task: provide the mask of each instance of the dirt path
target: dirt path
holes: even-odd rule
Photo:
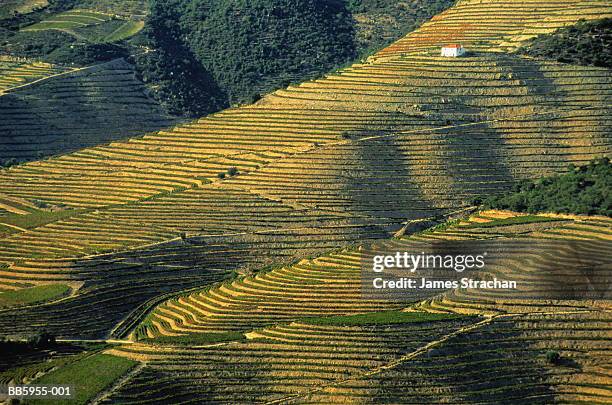
[[[58,77],[63,76],[74,73],[80,71],[92,68],[94,66],[89,66],[91,67],[78,68],[64,72],[59,73],[48,76],[43,77],[33,81],[17,86],[13,87],[0,91],[0,97],[1,97],[10,93],[17,90],[51,79]]]
[[[101,403],[112,396],[112,395],[126,384],[143,369],[146,365],[146,363],[140,363],[134,367],[121,377],[108,387],[102,391],[97,394],[90,402],[89,400],[89,405],[97,405]]]
[[[14,229],[20,232],[27,232],[28,230],[24,228],[18,227],[18,226],[0,222],[0,225],[10,228]],[[10,234],[9,236],[11,236]]]
[[[492,316],[476,323],[465,326],[426,344],[407,354],[391,362],[372,369],[364,373],[355,375],[345,379],[336,381],[330,384],[317,387],[309,391],[266,402],[265,405],[282,404],[286,404],[291,403],[296,400],[303,399],[311,395],[325,391],[327,389],[339,386],[349,382],[358,380],[375,375],[396,367],[403,363],[421,355],[455,337],[489,324],[499,316]]]

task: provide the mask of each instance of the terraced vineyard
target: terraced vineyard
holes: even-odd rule
[[[34,64],[30,67],[17,67],[2,76],[7,83],[22,77],[32,81],[34,74],[51,73],[55,76],[6,90],[0,97],[0,157],[5,159],[30,160],[102,143],[129,136],[135,136],[170,125],[177,120],[166,115],[159,106],[145,95],[144,85],[134,80],[132,66],[121,60],[78,70],[56,69],[48,65]],[[53,94],[53,98],[45,98],[46,94]],[[1,190],[9,192],[8,187]]]
[[[362,254],[372,248],[360,247],[356,250],[342,251],[314,259],[305,259],[294,265],[239,278],[229,284],[223,283],[218,286],[174,299],[158,307],[134,334],[134,338],[204,332],[248,331],[259,326],[302,317],[346,314],[353,312],[360,313],[402,306],[373,300],[367,301],[362,297],[360,267]],[[387,249],[395,251],[419,251],[419,243],[425,241],[458,240],[492,240],[494,245],[504,246],[504,236],[529,232],[530,239],[524,239],[524,254],[546,256],[548,252],[557,250],[556,264],[568,258],[559,251],[564,245],[557,244],[560,238],[577,241],[588,238],[588,244],[593,250],[590,260],[605,264],[609,262],[607,255],[612,238],[609,231],[611,219],[599,217],[549,221],[545,217],[526,224],[512,225],[484,226],[485,222],[465,222],[442,231],[427,232],[406,238],[386,242]],[[473,290],[458,290],[447,295],[440,295],[418,304],[417,309],[433,312],[452,312],[469,314],[518,312],[536,312],[533,308],[518,299],[514,309],[512,297],[505,303],[503,296],[489,295],[481,290],[477,290],[481,297],[475,296]],[[494,274],[509,276],[508,271],[516,271],[515,263],[502,256],[488,270]],[[541,260],[533,259],[534,264],[524,265],[522,271],[528,275],[530,266],[542,266]],[[543,249],[539,242],[547,242],[552,244],[551,250]],[[462,296],[468,304],[466,309],[461,308]],[[450,306],[453,298],[458,300],[457,306]],[[521,281],[528,281],[530,276],[523,276]],[[539,281],[536,273],[532,280]],[[516,296],[517,292],[511,291],[510,295]],[[559,301],[555,306],[563,306]],[[569,310],[572,304],[567,303]]]
[[[84,10],[71,10],[66,12],[60,13],[33,25],[23,28],[23,31],[63,30],[69,30],[82,27],[101,24],[111,19],[111,15],[104,14],[99,12]]]
[[[108,398],[108,403],[123,402],[141,402],[143,398],[153,398],[169,402],[196,400],[242,403],[266,403],[344,379],[355,373],[364,373],[443,335],[453,328],[463,326],[467,321],[443,321],[438,323],[408,324],[391,327],[321,327],[300,323],[294,323],[288,326],[262,331],[264,339],[207,348],[160,347],[137,344],[124,347],[112,353],[147,362],[148,366],[133,379],[127,388]],[[155,386],[151,385],[152,378],[158,382]]]
[[[9,90],[43,78],[67,72],[69,69],[46,63],[31,61],[20,61],[14,58],[6,57],[0,57],[0,95]]]
[[[468,84],[471,79],[458,78],[458,86],[452,89],[438,82],[448,107],[441,111],[396,111],[408,101],[411,108],[426,98],[412,93],[403,99],[399,108],[367,94],[359,96],[360,111],[339,111],[322,119],[323,111],[339,101],[326,100],[324,94],[302,86],[291,93],[311,101],[287,99],[288,91],[277,92],[253,107],[225,111],[199,121],[124,142],[118,142],[11,169],[0,180],[6,193],[23,198],[32,198],[76,208],[102,208],[91,227],[103,227],[117,210],[133,209],[156,202],[141,200],[155,197],[158,202],[189,199],[190,194],[220,189],[251,193],[291,205],[333,211],[336,215],[371,216],[386,218],[416,218],[463,206],[476,192],[505,189],[516,179],[526,175],[545,174],[565,167],[568,162],[582,163],[610,151],[607,95],[598,92],[610,83],[610,73],[602,69],[590,69],[593,91],[584,96],[584,80],[579,75],[575,85],[565,83],[575,67],[556,66],[547,68],[559,77],[545,84],[559,88],[559,103],[568,109],[549,107],[555,93],[545,95],[545,89],[518,86],[513,97],[499,96],[497,102],[489,95],[461,96],[451,94],[474,91]],[[221,181],[216,176],[234,166],[241,175]],[[404,67],[402,80],[410,80],[411,71]],[[312,107],[309,114],[301,112],[303,102]],[[137,204],[122,208],[104,206],[129,203]],[[497,168],[494,178],[485,160]],[[568,106],[582,104],[586,107],[575,111]],[[284,109],[276,108],[276,100],[283,100]],[[430,94],[437,88],[430,86],[422,89]],[[388,186],[390,179],[403,179],[392,186]],[[53,184],[63,184],[63,190],[57,190]],[[463,104],[454,106],[452,96]],[[372,67],[362,66],[363,70],[371,73]],[[24,235],[14,235],[17,244]],[[499,87],[505,94],[510,87]],[[197,186],[201,191],[185,190]],[[435,146],[436,154],[427,153]],[[334,99],[339,93],[329,93]]]
[[[391,317],[381,325],[364,320],[362,325],[343,326],[341,322],[322,322],[315,317],[383,310],[385,304],[365,301],[361,298],[359,276],[360,248],[304,261],[292,266],[274,269],[170,300],[156,308],[132,334],[133,339],[164,337],[112,349],[110,353],[145,362],[146,366],[126,385],[108,398],[108,402],[145,402],[151,398],[171,402],[201,398],[212,401],[291,403],[345,403],[354,401],[404,403],[438,403],[442,400],[495,403],[503,400],[536,403],[582,400],[596,403],[609,401],[610,373],[606,366],[611,336],[608,325],[611,319],[609,301],[519,300],[488,290],[459,290],[425,300],[406,309],[417,321],[425,313],[470,313],[472,317],[431,320],[414,324],[406,317],[396,324]],[[609,218],[587,217],[541,222],[534,220],[518,225],[490,225],[486,218],[516,215],[508,213],[488,212],[451,227],[393,241],[396,246],[405,248],[422,240],[461,239],[526,238],[532,246],[539,240],[589,240],[600,256],[596,259],[609,266],[608,253],[612,242]],[[173,336],[228,332],[244,332],[248,341],[196,347],[172,342]],[[547,363],[543,355],[550,350],[558,351],[562,359],[559,364]],[[504,265],[498,269],[506,273],[516,271],[514,266]],[[546,254],[540,250],[532,250],[531,255]]]
[[[25,27],[20,30],[24,32],[51,31],[60,31],[71,35],[81,41],[93,43],[102,43],[119,41],[131,37],[141,30],[144,26],[144,21],[132,17],[132,15],[125,15],[120,18],[114,14],[110,14],[92,10],[73,9],[65,12],[59,13],[47,18],[42,21]]]
[[[572,25],[580,19],[590,20],[604,18],[610,14],[609,3],[605,0],[529,0],[523,1],[493,0],[484,2],[480,0],[461,0],[453,7],[435,17],[414,33],[395,43],[375,56],[393,56],[398,53],[426,50],[432,45],[441,46],[448,42],[459,42],[471,49],[481,51],[506,51],[515,49],[523,41],[539,34],[548,33],[566,25]]]
[[[149,11],[147,0],[82,0],[78,2],[82,8],[121,16],[133,18],[146,16]]]
[[[3,283],[14,283],[11,277],[24,261],[52,260],[111,251],[187,236],[315,227],[324,224],[346,224],[367,230],[374,226],[398,229],[403,221],[440,215],[465,206],[473,195],[506,189],[517,179],[561,171],[569,162],[582,163],[610,152],[609,86],[612,79],[608,70],[528,60],[505,54],[483,51],[469,58],[452,60],[431,56],[426,49],[445,38],[430,38],[413,52],[391,47],[369,60],[319,80],[276,92],[255,105],[224,111],[179,127],[8,169],[0,178],[3,192],[12,198],[41,202],[62,212],[28,226],[29,215],[6,222],[0,258],[10,266]],[[128,131],[166,124],[141,113],[135,122],[133,112],[137,105],[129,92],[121,103],[113,92],[112,104],[130,105],[130,111],[107,121],[101,110],[76,128],[64,128],[96,143],[109,137],[109,132],[101,130],[100,124],[116,130],[122,119]],[[45,137],[24,145],[28,150],[18,151],[9,140],[4,149],[23,158],[46,146],[52,150],[67,138],[41,130],[17,104],[5,109],[7,128],[23,128],[14,136],[32,139],[35,134],[46,133]],[[57,86],[57,94],[65,94],[64,86],[82,78],[126,92],[129,80],[118,86],[118,78],[130,76],[120,61],[111,65],[40,85]],[[435,24],[447,24],[444,14],[407,37],[400,44],[424,35]],[[234,211],[232,200],[242,207],[244,226],[226,214]],[[577,15],[592,9],[582,2],[572,3]],[[70,120],[57,120],[56,108],[49,118],[56,127]],[[0,101],[18,103],[17,92],[3,97]],[[482,37],[482,41],[494,46],[497,39]],[[217,178],[232,169],[239,175]],[[24,90],[22,101],[37,89]],[[83,105],[77,96],[65,100]],[[144,102],[143,113],[152,107]],[[470,8],[460,12],[469,16]],[[37,113],[45,118],[44,108]]]
[[[187,123],[163,114],[134,76],[132,66],[121,60],[73,71],[49,65],[8,63],[0,75],[0,159],[34,160],[0,170],[0,294],[9,290],[14,303],[0,312],[0,336],[23,337],[44,330],[64,339],[104,340],[107,354],[136,361],[123,363],[130,371],[86,400],[98,403],[468,403],[610,403],[610,295],[606,287],[611,239],[611,218],[548,215],[532,217],[506,212],[483,212],[467,217],[473,197],[506,191],[520,180],[558,173],[611,153],[611,70],[525,58],[512,53],[525,39],[586,19],[612,16],[612,6],[606,1],[557,0],[553,1],[463,0],[401,40],[361,62],[315,80],[274,92],[252,105],[236,107]],[[406,303],[363,297],[360,262],[376,246],[404,250],[444,241],[484,243],[502,253],[488,274],[512,277],[545,289],[552,285],[546,277],[568,264],[582,268],[570,246],[588,252],[592,286],[599,299],[570,300],[569,286],[552,283],[558,296],[520,296],[497,290],[459,288],[423,293]],[[64,286],[62,294],[49,294],[46,302],[28,303],[27,290],[51,284]],[[465,58],[439,58],[439,46],[460,41],[471,53]],[[48,367],[31,366],[18,375],[48,373]],[[60,24],[87,23],[69,13]],[[450,218],[463,219],[418,233]],[[521,248],[519,260],[505,243]]]
[[[32,333],[42,327],[62,337],[103,338],[109,334],[122,335],[125,329],[133,326],[133,322],[160,300],[179,291],[211,284],[267,266],[291,262],[297,257],[306,257],[364,240],[382,238],[389,234],[385,226],[342,223],[335,224],[305,223],[301,227],[236,233],[232,235],[189,238],[188,242],[179,239],[159,245],[153,245],[125,252],[78,259],[41,259],[22,261],[0,271],[2,289],[12,289],[51,283],[68,284],[78,289],[78,294],[62,300],[32,307],[0,311],[0,325],[15,335]],[[19,317],[19,324],[15,323],[15,316]]]

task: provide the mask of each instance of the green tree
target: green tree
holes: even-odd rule
[[[151,85],[153,95],[171,114],[197,116],[220,110],[226,106],[225,97],[207,71],[200,65],[191,52],[182,42],[182,33],[178,24],[180,9],[178,0],[151,0],[151,12],[144,31],[147,41],[144,45],[149,49],[132,58],[137,67],[138,75],[143,82]]]
[[[208,71],[226,94],[230,103],[251,102],[256,93],[265,93],[280,87],[288,80],[315,77],[355,58],[354,29],[352,17],[342,1],[314,0],[183,0],[179,20],[186,46],[192,51],[199,62]]]
[[[28,344],[35,348],[46,348],[54,346],[56,343],[56,337],[44,331],[33,335],[28,338]]]

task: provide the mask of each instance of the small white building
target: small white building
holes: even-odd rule
[[[465,49],[462,45],[458,44],[449,44],[451,45],[446,45],[442,47],[441,54],[441,56],[446,57],[458,57],[462,56],[466,54],[466,50]]]

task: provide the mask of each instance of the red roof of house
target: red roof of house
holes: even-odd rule
[[[443,46],[443,48],[454,48],[459,49],[457,48],[462,48],[462,45],[458,44],[451,44]]]

